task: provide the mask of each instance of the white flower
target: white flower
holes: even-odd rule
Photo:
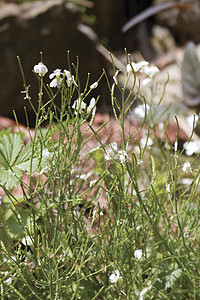
[[[114,75],[113,78],[114,81],[116,85],[118,84],[117,75],[118,77],[119,70],[117,70]]]
[[[191,130],[196,127],[196,122],[198,121],[199,117],[197,114],[192,114],[194,115],[191,115],[186,118],[187,123]]]
[[[192,172],[192,170],[190,162],[186,161],[188,162],[185,162],[182,168],[183,172],[187,172],[185,173],[189,172],[187,171]]]
[[[116,142],[112,142],[110,146],[111,146],[112,150],[116,152],[118,151],[118,144]]]
[[[153,79],[151,78],[146,78],[142,81],[142,85],[150,88],[153,86]]]
[[[147,137],[145,134],[140,140],[141,149],[142,148],[146,147],[145,146],[145,144],[147,148],[150,148],[153,143],[153,140],[149,137]],[[148,140],[146,139],[148,138]]]
[[[138,117],[143,119],[145,116],[145,110],[147,115],[148,114],[150,110],[150,106],[148,104],[144,105],[146,104],[144,104],[137,106],[134,110],[134,112]]]
[[[79,178],[83,180],[84,180],[88,179],[91,175],[93,173],[89,172],[86,174],[77,175],[77,178]]]
[[[166,188],[167,193],[170,193],[170,184],[168,184],[167,183]]]
[[[134,255],[136,259],[140,260],[142,256],[142,250],[140,249],[136,250],[135,249]]]
[[[94,109],[96,102],[95,98],[92,98],[90,101],[90,103],[88,107],[87,108],[87,113],[89,113]]]
[[[33,244],[32,240],[30,236],[25,236],[27,237],[23,237],[22,240],[22,244],[26,245],[24,246],[28,245],[29,246]]]
[[[91,188],[94,184],[95,186],[96,181],[97,180],[90,180],[89,185]]]
[[[115,158],[115,159],[119,159],[119,160],[122,164],[127,160],[128,156],[126,152],[127,151],[122,150],[118,150],[118,144],[115,142],[114,142],[110,144],[110,148],[106,150],[105,159],[107,160],[111,160]]]
[[[187,156],[190,156],[194,154],[195,153],[199,153],[200,151],[200,141],[198,140],[194,141],[186,142],[183,144],[183,148],[185,148],[185,152]]]
[[[49,169],[47,166],[43,168],[38,174],[41,175],[45,172],[47,172]]]
[[[66,77],[67,86],[69,87],[73,84],[72,83],[76,86],[78,86],[75,81],[73,74],[72,76],[71,74],[68,70],[64,70],[64,72],[63,72]]]
[[[174,146],[174,152],[177,152],[178,148],[178,143],[179,142],[175,141]]]
[[[194,181],[192,179],[188,178],[183,178],[181,181],[181,183],[188,186],[192,184],[191,183]]]
[[[127,153],[123,150],[122,150],[118,151],[118,153],[119,159],[122,164],[126,161],[128,157]]]
[[[110,144],[110,148],[107,150],[106,151],[105,158],[106,160],[110,160],[113,159],[118,150],[118,146],[116,142],[114,142]]]
[[[96,219],[97,213],[97,209],[94,209],[92,213],[92,219],[94,222],[95,217]]]
[[[132,70],[130,62],[128,65],[127,63],[126,69],[129,74]]]
[[[50,82],[50,87],[60,87],[60,86],[62,82],[61,74],[62,76],[63,74],[61,71],[61,69],[57,69],[55,70],[54,71],[51,75],[50,73],[49,77],[50,79],[54,79]]]
[[[49,158],[50,158],[51,155],[49,151],[47,150],[49,149],[43,149],[42,154],[42,158],[45,160]]]
[[[28,264],[29,268],[34,269],[35,267],[35,263],[32,261]]]
[[[143,70],[143,74],[144,72],[148,77],[153,78],[156,74],[160,72],[158,68],[155,66],[154,65],[152,66],[145,65],[142,70]]]
[[[145,61],[141,61],[137,63],[136,62],[135,67],[139,70],[140,70],[144,68],[149,65],[149,62]]]
[[[90,89],[94,89],[98,87],[98,82],[94,82],[94,83],[90,85]]]
[[[115,154],[113,150],[112,149],[108,149],[107,151],[106,149],[105,160],[109,160],[113,159]]]
[[[6,279],[5,282],[9,284],[12,284],[12,277],[10,277]],[[4,275],[5,275],[6,277],[9,272],[7,271],[6,270]]]
[[[24,88],[26,89],[25,90],[20,92],[25,94],[24,100],[25,99],[26,100],[27,99],[31,99],[31,97],[29,95],[29,91],[30,85]]]
[[[139,295],[139,299],[137,300],[143,300],[144,298],[143,297],[146,293],[146,292],[152,288],[152,287],[150,280],[147,284],[147,287],[146,287],[141,291]]]
[[[61,72],[61,69],[57,69],[53,71],[54,72],[49,75],[50,80],[51,79],[52,79],[57,76],[61,77],[60,76],[64,73]]]
[[[114,273],[109,276],[109,279],[111,283],[115,283],[115,285],[120,278],[122,281],[122,278],[121,276],[118,275],[120,275],[119,270],[115,270]]]
[[[135,63],[133,62],[128,64],[126,68],[127,70],[127,72],[131,72],[133,68],[134,72],[138,72],[139,71],[144,67],[150,64],[146,61],[140,61],[142,62]]]
[[[80,99],[75,100],[75,101],[72,107],[75,111],[76,116],[79,112],[80,115],[82,112],[86,107],[86,103],[79,98]]]
[[[31,252],[29,251],[27,251],[26,255],[29,260],[32,260],[33,257]]]
[[[128,64],[126,68],[128,73],[134,70],[134,72],[138,72],[138,71],[147,75],[148,77],[142,81],[143,86],[148,86],[146,87],[152,88],[153,84],[153,79],[155,75],[159,72],[159,69],[155,66],[154,65],[150,66],[149,67],[149,63],[146,61],[140,61],[142,62],[135,63],[133,62]]]
[[[38,76],[44,76],[48,71],[47,67],[41,62],[38,63],[38,64],[34,66],[34,72],[38,74],[40,75]]]

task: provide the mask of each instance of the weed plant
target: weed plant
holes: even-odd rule
[[[136,80],[136,72],[140,71],[147,75],[145,83],[152,89],[152,99],[155,92],[155,75],[159,70],[145,62],[134,64],[129,60],[124,86],[120,87],[117,78],[119,71],[114,69],[113,83],[108,82],[113,110],[121,136],[119,140],[105,144],[99,136],[99,132],[106,124],[101,125],[97,131],[93,127],[97,102],[102,100],[90,97],[93,89],[97,87],[99,80],[91,85],[89,76],[84,91],[81,91],[78,78],[78,65],[69,65],[69,70],[55,70],[50,76],[51,81],[48,85],[47,68],[42,62],[33,68],[39,84],[38,103],[37,110],[32,104],[21,63],[19,59],[24,82],[25,101],[29,101],[35,113],[35,123],[34,134],[29,129],[27,116],[27,128],[29,132],[29,143],[24,143],[24,135],[19,128],[19,133],[2,132],[0,140],[0,184],[3,192],[0,203],[0,278],[1,300],[10,299],[56,299],[60,300],[69,299],[133,299],[168,299],[172,300],[185,299],[200,299],[199,226],[199,175],[198,156],[186,159],[182,151],[177,150],[178,137],[174,148],[165,134],[163,141],[157,131],[158,124],[154,119],[151,100],[147,103]],[[142,120],[135,133],[131,133],[131,123],[129,129],[125,125],[137,98],[141,100]],[[86,150],[92,139],[97,139],[97,148]],[[127,97],[126,86],[133,79],[132,89]],[[138,133],[145,134],[142,142],[135,138]],[[16,196],[14,190],[19,185],[22,193]],[[121,99],[114,97],[117,88],[121,95]],[[163,133],[167,125],[167,121],[163,124]]]

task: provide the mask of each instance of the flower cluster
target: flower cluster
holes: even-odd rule
[[[79,98],[75,100],[72,106],[73,110],[74,108],[75,115],[81,114],[86,108],[87,107],[87,114],[90,114],[92,112],[93,116],[95,114],[96,110],[96,102],[95,98],[92,98],[90,101],[90,103],[88,107],[87,106],[85,102]]]
[[[119,160],[122,164],[128,159],[128,155],[127,155],[126,151],[122,150],[118,150],[118,144],[115,142],[114,142],[110,144],[110,148],[106,150],[105,159],[107,160],[111,160],[115,158],[119,159]]]
[[[61,85],[64,79],[65,79],[68,87],[72,87],[71,86],[73,83],[76,87],[77,85],[75,81],[74,76],[67,70],[63,70],[65,71],[61,72],[61,69],[55,69],[53,73],[49,75],[49,77],[52,81],[50,83],[50,87],[55,87],[59,88]]]
[[[149,62],[145,61],[142,61],[137,63],[133,62],[129,63],[126,68],[128,73],[134,71],[134,72],[138,72],[143,73],[147,75],[147,78],[144,79],[142,83],[143,83],[143,85],[151,88],[153,84],[153,80],[155,76],[159,71],[159,69],[154,65],[149,65]]]
[[[65,79],[68,87],[71,87],[72,83],[73,84],[76,86],[78,86],[75,81],[74,76],[68,70],[64,70],[62,73],[61,69],[55,69],[49,76],[50,80],[51,78],[50,86],[51,88],[55,88],[55,87],[59,88],[61,85],[64,79]],[[38,64],[34,66],[34,72],[38,74],[41,78],[42,77],[48,72],[48,68],[41,62],[38,63]]]

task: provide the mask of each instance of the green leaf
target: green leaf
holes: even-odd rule
[[[21,198],[17,199],[20,201],[14,201],[16,200],[11,201],[8,197],[4,197],[1,202],[0,209],[0,219],[1,221],[3,226],[0,226],[0,240],[1,240],[5,243],[6,236],[8,241],[8,242],[14,240],[24,238],[25,234],[24,228],[28,228],[28,229],[31,233],[31,228],[33,228],[33,226],[31,226],[31,213],[29,209],[25,208],[22,206],[14,206],[18,203],[20,203],[24,200]],[[21,221],[20,223],[19,219],[15,216],[18,215]],[[39,213],[39,209],[38,211],[35,211],[36,215]]]
[[[172,288],[177,279],[181,276],[182,272],[182,270],[180,269],[176,269],[178,270],[174,270],[170,275],[166,277],[165,289],[170,288]]]
[[[5,226],[8,234],[11,239],[19,239],[24,237],[25,236],[25,232],[21,225],[20,224],[17,219],[13,214],[6,222]]]
[[[22,224],[20,224],[20,223],[14,214],[14,213],[11,215],[5,223],[5,226],[8,234],[10,238],[15,240],[18,239],[22,239],[25,235],[24,227],[25,229],[25,227],[29,229],[30,232],[31,226],[31,219],[29,210],[26,210],[22,207],[17,207],[17,212],[20,216],[22,221]]]
[[[33,168],[31,169],[33,170],[37,168],[38,162],[38,161],[37,157],[33,156],[32,161],[32,166],[31,165],[31,159],[32,155],[33,147],[31,142],[29,142],[22,150],[19,154],[15,162],[15,166],[16,166],[21,170],[30,172],[31,170],[29,169]]]
[[[0,226],[0,241],[2,241],[5,247],[8,248],[10,244],[11,245],[12,244],[12,240],[10,239],[8,234],[7,233],[6,229],[2,226]]]
[[[9,136],[5,135],[1,138],[0,143],[0,163],[6,168],[8,168],[13,165],[16,159],[16,158],[21,150],[23,145],[23,142],[19,134],[15,133],[17,134],[10,134]]]
[[[186,47],[183,60],[181,72],[182,78],[182,86],[184,98],[185,103],[190,106],[197,106],[200,102],[200,64],[196,51],[196,47],[194,43],[190,41]]]
[[[40,148],[35,149],[34,156],[32,157],[33,150],[33,146],[30,141],[24,148],[23,146],[23,142],[21,138],[20,134],[16,133],[8,136],[4,135],[0,141],[0,163],[2,166],[0,169],[0,184],[4,186],[7,189],[11,188],[16,187],[21,179],[22,175],[22,171],[27,171],[29,172],[36,169],[38,164],[38,160],[36,156],[36,150]]]
[[[95,150],[90,152],[91,157],[92,157],[95,162],[97,166],[94,171],[100,175],[104,172],[106,171],[106,162],[104,156],[104,151],[102,149],[98,148],[99,149],[95,149]]]
[[[12,130],[12,127],[8,127],[10,128],[0,130],[0,138],[1,138],[5,135],[9,136],[7,135],[11,134]]]
[[[15,167],[12,168],[12,172],[9,168],[8,170],[1,167],[0,170],[0,181],[1,185],[5,187],[7,189],[12,188],[17,186],[22,176],[22,172],[19,168]]]

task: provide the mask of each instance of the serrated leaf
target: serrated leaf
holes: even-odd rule
[[[170,288],[172,288],[177,279],[181,276],[182,272],[182,270],[180,269],[176,269],[178,270],[174,270],[169,276],[167,276],[165,285],[165,289]]]
[[[182,64],[181,74],[182,78],[182,87],[183,91],[184,99],[187,105],[191,106],[195,106],[199,104],[200,102],[200,63],[198,57],[196,53],[195,44],[191,42],[190,41],[186,47]]]
[[[16,208],[15,206],[9,207],[13,204],[11,200],[6,197],[2,200],[2,202],[0,206],[0,215],[1,219],[0,219],[3,225],[4,230],[0,230],[0,240],[2,240],[5,244],[5,236],[7,236],[7,240],[12,239],[12,240],[19,239],[23,238],[25,235],[24,227],[28,228],[30,232],[33,227],[31,223],[31,213],[28,209],[18,205]],[[37,214],[40,210],[35,210],[36,219],[37,218]],[[19,217],[20,215],[21,223],[19,220],[16,216],[16,213]],[[19,198],[20,202],[23,200]]]
[[[10,165],[11,167],[14,163],[16,159],[16,158],[21,150],[23,145],[23,142],[19,134],[10,134],[9,136],[5,135],[1,138],[0,143],[0,164],[2,164],[8,170]]]
[[[10,128],[4,129],[4,128],[0,130],[0,138],[1,138],[5,135],[9,136],[7,135],[11,134],[12,130],[12,127],[8,127]]]
[[[25,232],[23,228],[21,227],[19,222],[18,221],[13,214],[7,221],[5,225],[7,233],[11,239],[19,239],[24,237],[25,236]]]
[[[31,167],[33,171],[37,166],[38,162],[38,160],[35,156],[32,158],[32,144],[30,141],[22,150],[19,154],[16,160],[14,165],[18,167],[20,169],[24,171],[30,171],[30,169]],[[32,159],[32,163],[31,164],[31,159]]]
[[[22,176],[22,171],[27,171],[29,172],[36,169],[38,164],[38,160],[36,156],[35,151],[32,157],[33,147],[31,141],[23,148],[23,142],[19,134],[8,135],[10,136],[4,135],[0,141],[0,163],[2,166],[0,169],[0,181],[1,185],[5,186],[7,189],[12,188],[17,186]]]
[[[12,170],[14,171],[8,170],[6,170],[2,168],[0,168],[0,181],[1,185],[2,185],[7,189],[11,188],[12,189],[13,187],[17,187],[19,181],[22,176],[22,171],[19,169],[15,167]]]

